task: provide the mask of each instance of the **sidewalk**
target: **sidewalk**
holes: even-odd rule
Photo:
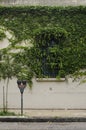
[[[24,110],[24,116],[3,116],[5,117],[0,116],[0,122],[86,122],[86,110],[26,110],[28,111]]]
[[[27,110],[24,111],[24,115],[31,117],[86,117],[86,110],[68,110],[62,109],[64,110],[29,110],[25,111]]]

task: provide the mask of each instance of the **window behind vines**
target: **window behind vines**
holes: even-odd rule
[[[56,50],[54,50],[56,46],[56,44],[54,40],[51,40],[49,44],[44,47],[38,49],[42,50],[41,51],[41,52],[43,55],[41,61],[42,59],[42,73],[45,77],[49,76],[47,77],[56,77],[58,73],[59,68],[58,65],[58,61],[59,63],[57,56],[54,52]]]
[[[46,28],[38,30],[37,31],[34,37],[34,44],[35,48],[34,50],[34,54],[36,58],[34,59],[36,59],[35,63],[35,67],[37,66],[38,69],[35,71],[38,78],[39,76],[40,78],[40,74],[42,77],[47,77],[54,78],[58,76],[60,68],[60,58],[58,58],[62,55],[60,54],[61,52],[61,47],[66,38],[66,34],[67,35],[65,30],[61,28],[57,27],[59,28],[52,27],[50,28]]]

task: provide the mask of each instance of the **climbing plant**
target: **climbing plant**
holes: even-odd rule
[[[15,48],[15,50],[19,46],[21,51],[20,52],[15,54],[11,53],[9,54],[12,56],[15,70],[14,72],[18,71],[17,72],[17,76],[15,72],[14,75],[18,77],[21,75],[24,76],[30,81],[35,73],[38,77],[42,76],[43,77],[48,75],[47,72],[51,71],[53,73],[53,77],[57,77],[58,76],[63,77],[66,75],[73,74],[74,72],[78,72],[77,73],[81,70],[86,69],[86,17],[86,7],[82,6],[76,7],[42,7],[36,6],[38,7],[30,6],[25,7],[27,6],[24,7],[0,7],[0,26],[3,26],[6,30],[11,32],[14,37],[12,40],[12,38],[8,39],[11,44],[9,48],[8,46],[8,51]],[[44,68],[42,66],[45,61],[45,58],[48,64],[45,68],[47,68],[47,70],[42,69]],[[28,45],[27,47],[21,47],[22,42],[26,44],[26,40]],[[50,47],[51,45],[49,44],[53,44],[54,41],[54,46]],[[34,46],[29,46],[30,43],[34,44],[32,45]],[[0,37],[4,38],[1,34]],[[54,75],[55,71],[57,74]],[[51,77],[51,74],[48,76]],[[86,75],[85,73],[82,74]]]
[[[5,33],[1,30],[0,31],[0,40],[2,40],[6,37]]]
[[[32,52],[31,57],[36,57],[34,58],[32,63],[34,63],[33,65],[33,69],[38,77],[40,77],[40,75],[44,77],[54,77],[58,76],[61,70],[62,66],[62,62],[61,58],[63,47],[64,45],[65,47],[65,40],[67,43],[68,35],[67,31],[62,28],[58,27],[45,27],[47,28],[42,28],[37,30],[33,36],[34,42],[34,46],[31,50]],[[65,76],[63,75],[65,74],[61,75],[59,76]],[[33,50],[34,48],[34,52],[33,54]],[[35,67],[36,65],[37,67]],[[37,68],[37,70],[35,69]]]

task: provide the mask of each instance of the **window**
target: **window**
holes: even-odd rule
[[[62,28],[58,27],[45,27],[47,28],[42,28],[37,30],[34,35],[34,55],[33,53],[34,60],[33,65],[35,65],[34,70],[35,68],[35,72],[38,78],[42,77],[43,78],[47,78],[45,77],[52,78],[56,78],[57,76],[64,77],[64,72],[62,64],[63,60],[62,62],[62,55],[61,51],[63,47],[65,40],[66,42],[67,36],[68,36],[66,31]]]
[[[58,74],[58,62],[56,50],[57,45],[56,44],[54,41],[55,40],[51,40],[49,44],[48,42],[48,45],[41,48],[38,49],[40,49],[42,54],[42,58],[40,59],[41,61],[41,63],[42,67],[41,65],[42,73],[43,77],[55,78]]]

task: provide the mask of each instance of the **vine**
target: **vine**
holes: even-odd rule
[[[6,30],[11,32],[13,34],[14,38],[15,39],[8,39],[11,44],[8,48],[6,48],[7,52],[13,59],[13,64],[14,68],[13,75],[18,77],[19,78],[21,74],[23,79],[24,77],[30,82],[35,73],[38,77],[42,76],[43,77],[48,75],[44,74],[41,66],[43,61],[38,59],[42,59],[46,55],[48,56],[46,58],[48,62],[50,67],[49,70],[53,70],[57,67],[57,75],[53,75],[56,77],[58,76],[63,77],[67,75],[72,74],[77,71],[77,72],[81,70],[82,69],[86,69],[86,17],[86,7],[78,6],[80,7],[41,7],[37,6],[37,7],[32,6],[26,7],[0,7],[0,26],[3,26]],[[49,48],[50,53],[51,52],[50,57],[47,53],[46,48],[43,52],[42,50],[51,43],[51,42],[53,38],[56,45],[52,48]],[[20,49],[19,53],[13,54],[15,53],[10,52],[10,50],[15,48],[15,49],[19,48],[17,47],[20,46]],[[22,47],[22,42],[26,43],[24,42],[27,41],[28,46],[26,47]],[[5,37],[4,33],[0,33],[0,35],[1,39],[6,38]],[[30,43],[34,45],[30,49]],[[52,57],[51,55],[55,54]],[[15,72],[17,72],[17,76],[16,74]]]
[[[4,39],[6,36],[4,32],[0,29],[0,41]]]

